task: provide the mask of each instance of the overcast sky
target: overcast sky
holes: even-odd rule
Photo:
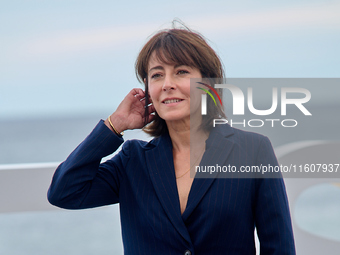
[[[179,18],[189,27],[200,32],[204,35],[223,60],[227,77],[296,78],[304,77],[319,78],[340,77],[340,5],[339,1],[308,0],[304,1],[245,1],[151,1],[85,1],[71,0],[45,1],[41,0],[21,1],[14,0],[6,1],[1,0],[0,17],[0,119],[23,117],[40,117],[57,115],[62,116],[80,114],[108,114],[112,112],[128,91],[135,87],[141,87],[134,75],[134,62],[139,51],[150,35],[161,28],[170,28],[173,18]],[[336,100],[339,90],[328,97],[324,96],[325,101]]]

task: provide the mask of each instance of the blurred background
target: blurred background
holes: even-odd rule
[[[140,50],[149,37],[159,29],[170,28],[173,20],[177,18],[190,28],[203,34],[222,59],[227,77],[240,78],[340,78],[340,60],[339,48],[340,38],[340,1],[322,0],[274,1],[262,0],[220,1],[216,0],[206,1],[103,1],[70,0],[48,1],[36,0],[26,1],[20,0],[0,1],[0,163],[3,169],[9,169],[13,165],[32,163],[61,162],[86,136],[100,119],[104,119],[113,112],[125,95],[134,87],[143,87],[136,79],[134,68],[135,60]],[[61,210],[41,211],[30,210],[9,212],[3,207],[0,214],[0,254],[122,254],[118,206],[73,212]],[[298,220],[296,227],[318,238],[340,242],[340,191],[339,186],[327,183],[305,190],[291,214]],[[334,128],[320,137],[316,127],[306,126],[291,138],[275,138],[273,132],[267,134],[275,147],[299,140],[313,140],[318,139],[339,140],[339,89],[327,90],[323,85],[308,88],[319,98],[313,107],[323,118],[322,123]],[[149,139],[141,131],[128,131],[125,138]],[[12,196],[7,193],[0,198]]]

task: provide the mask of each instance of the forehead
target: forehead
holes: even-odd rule
[[[148,64],[148,70],[154,66],[154,65],[165,64],[165,63],[158,58],[154,50],[150,56]]]
[[[154,50],[151,54],[149,60],[147,70],[148,71],[152,68],[156,66],[162,66],[166,65],[177,66],[185,65],[187,66],[194,67],[191,62],[192,61],[185,61],[174,58],[176,57],[170,53],[160,50]]]
[[[167,59],[167,58],[162,51],[158,51],[154,50],[151,54],[149,59],[148,66],[148,70],[154,66],[157,65],[175,65],[176,63],[172,61]]]

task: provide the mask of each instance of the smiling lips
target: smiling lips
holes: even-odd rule
[[[183,99],[167,99],[165,100],[161,103],[168,104],[175,103],[183,101]]]

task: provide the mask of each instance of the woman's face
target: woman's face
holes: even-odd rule
[[[155,53],[152,53],[149,63],[148,72],[148,79],[149,93],[153,104],[159,116],[166,121],[190,120],[190,113],[192,114],[195,110],[199,111],[200,101],[196,104],[198,109],[192,109],[190,110],[190,78],[202,78],[200,71],[196,68],[191,67],[184,65],[169,65],[159,61],[155,56]]]

